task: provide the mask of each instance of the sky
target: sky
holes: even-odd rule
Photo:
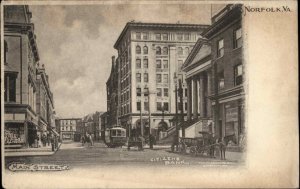
[[[97,111],[106,111],[106,82],[110,74],[111,68],[111,57],[118,54],[113,46],[127,22],[134,20],[138,22],[177,23],[175,22],[194,24],[210,24],[211,8],[209,4],[126,4],[108,4],[88,5],[33,5],[29,6],[32,13],[32,21],[35,26],[35,31],[40,58],[40,65],[44,64],[46,71],[49,76],[49,81],[51,90],[54,96],[55,109],[57,117],[82,117],[90,113]],[[225,5],[214,5],[212,9],[213,14]]]

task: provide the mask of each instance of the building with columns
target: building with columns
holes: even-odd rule
[[[214,127],[214,132],[217,137],[229,137],[233,144],[240,144],[244,140],[245,128],[244,114],[245,108],[245,94],[244,87],[245,73],[244,71],[245,63],[243,59],[243,48],[242,25],[242,5],[236,4],[228,5],[214,16],[212,18],[212,25],[201,34],[211,43],[211,63],[212,77],[211,94],[208,96],[211,101]]]
[[[185,123],[186,127],[185,133],[185,137],[189,137],[192,138],[202,136],[198,131],[203,131],[213,133],[212,118],[211,101],[209,97],[211,94],[212,81],[211,56],[211,45],[208,40],[203,38],[199,38],[193,49],[188,57],[185,62],[182,69],[186,72],[187,91],[188,91],[187,98],[188,96],[187,109],[187,122]],[[181,131],[180,134],[181,137]]]
[[[23,148],[34,147],[34,141],[37,131],[39,128],[37,111],[36,110],[36,93],[37,89],[36,72],[36,66],[39,60],[39,55],[34,32],[34,24],[30,22],[32,14],[29,10],[28,6],[22,5],[15,5],[11,6],[4,6],[4,47],[3,51],[4,55],[4,62],[3,64],[4,70],[4,142],[5,148]]]
[[[175,115],[176,107],[175,90],[175,84],[179,78],[183,82],[184,94],[184,103],[185,115],[187,108],[187,93],[185,79],[185,73],[180,69],[200,35],[208,26],[206,25],[182,24],[141,23],[139,22],[128,22],[124,28],[116,42],[114,48],[118,50],[118,57],[112,66],[116,70],[111,73],[117,73],[115,84],[115,94],[109,93],[111,104],[112,100],[117,104],[118,110],[115,114],[114,119],[115,122],[125,128],[134,135],[142,134],[147,137],[151,132],[157,139],[162,137],[160,134],[175,126],[173,119]],[[177,79],[173,80],[176,73]],[[108,109],[108,114],[113,110]]]

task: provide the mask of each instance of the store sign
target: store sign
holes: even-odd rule
[[[25,136],[23,126],[22,128],[18,127],[9,127],[5,128],[4,132],[5,144],[18,144],[25,143]]]
[[[226,122],[237,122],[238,120],[238,107],[233,107],[235,108],[227,108],[226,111]]]

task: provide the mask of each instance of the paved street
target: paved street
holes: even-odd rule
[[[58,151],[54,155],[44,156],[20,157],[6,157],[6,165],[12,162],[35,163],[33,164],[39,163],[60,164],[67,165],[71,168],[79,168],[83,167],[88,168],[88,167],[124,165],[138,166],[143,165],[150,165],[154,166],[159,165],[166,165],[177,164],[174,166],[195,165],[195,164],[202,165],[220,165],[218,164],[238,165],[239,163],[235,160],[240,158],[238,157],[234,157],[228,152],[229,156],[226,161],[222,161],[218,158],[214,159],[205,157],[196,157],[189,155],[185,155],[172,153],[167,149],[153,149],[155,150],[146,149],[143,151],[139,151],[133,148],[129,151],[125,148],[108,148],[102,143],[95,143],[95,146],[89,147],[87,145],[83,146],[79,143],[63,143]]]

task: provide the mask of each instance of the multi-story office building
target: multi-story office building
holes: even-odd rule
[[[37,136],[37,130],[39,130],[38,119],[36,108],[36,92],[37,88],[36,77],[36,66],[39,59],[38,49],[36,43],[36,37],[34,33],[34,24],[30,22],[32,14],[29,10],[28,6],[18,5],[20,6],[4,6],[4,65],[4,111],[5,127],[4,131],[5,141],[5,147],[33,147]]]
[[[237,145],[243,137],[245,129],[244,122],[244,112],[245,96],[243,84],[244,84],[244,71],[242,29],[242,5],[228,5],[212,18],[212,25],[202,34],[211,42],[212,73],[212,87],[210,99],[212,100],[214,126],[216,137],[234,136],[230,139]]]
[[[168,24],[150,23],[128,22],[113,47],[118,50],[118,57],[115,63],[115,70],[111,73],[118,73],[117,81],[115,82],[117,89],[115,96],[114,102],[118,103],[118,109],[117,116],[112,118],[119,124],[138,135],[142,134],[146,137],[150,132],[158,138],[160,131],[165,131],[174,125],[172,121],[175,114],[176,101],[175,96],[175,84],[179,78],[182,81],[185,94],[184,101],[185,113],[187,109],[185,74],[180,70],[183,63],[201,34],[207,27],[206,25],[180,24]],[[113,94],[108,94],[111,98]],[[108,109],[108,113],[112,110]],[[175,74],[177,79],[174,79]]]
[[[80,141],[80,137],[78,133],[76,132],[78,127],[78,126],[82,124],[82,119],[80,118],[60,118],[58,120],[60,127],[60,137],[62,141]]]

